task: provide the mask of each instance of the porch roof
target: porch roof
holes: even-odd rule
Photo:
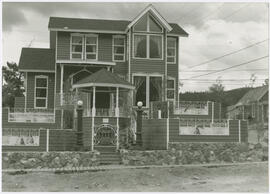
[[[91,87],[95,86],[106,87],[116,87],[130,89],[135,89],[135,87],[130,83],[124,80],[115,74],[106,70],[107,69],[102,69],[79,81],[72,85],[73,88]]]

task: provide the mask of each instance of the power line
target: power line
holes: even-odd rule
[[[216,71],[204,74],[199,75],[197,76],[193,76],[188,79],[197,78],[203,76],[212,74],[225,71],[229,69],[230,69],[244,65],[257,61],[261,60],[268,57],[268,55],[261,57],[251,60],[247,62],[246,62],[236,65],[226,68]]]
[[[198,64],[190,67],[188,67],[188,69],[204,65],[213,61],[216,61],[217,60],[233,54],[237,53],[252,47],[262,43],[268,40],[270,38],[266,38],[268,39],[265,39],[261,41],[257,42],[247,46],[247,47],[242,48],[237,50],[223,55],[212,59]]]
[[[210,70],[204,69],[202,70],[188,70],[190,71],[186,70],[188,71],[184,70],[182,71],[181,69],[180,72],[208,72],[219,71],[217,70]],[[233,71],[268,71],[268,69],[266,68],[262,69],[237,69]]]

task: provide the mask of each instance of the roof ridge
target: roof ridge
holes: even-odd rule
[[[98,20],[113,21],[118,21],[131,22],[131,20],[117,19],[107,19],[93,18],[85,18],[71,17],[62,17],[54,16],[50,16],[50,20],[51,18],[66,19],[71,19],[86,20]]]

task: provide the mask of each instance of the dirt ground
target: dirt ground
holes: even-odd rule
[[[238,166],[214,167],[186,167],[164,168],[134,169],[110,170],[94,172],[88,172],[68,174],[58,174],[41,172],[37,173],[31,173],[20,175],[12,175],[5,173],[2,174],[2,191],[30,191],[41,192],[45,191],[50,192],[54,192],[59,191],[64,192],[89,191],[96,192],[100,191],[105,192],[114,192],[118,191],[135,192],[143,191],[154,192],[171,192],[175,191],[180,192],[269,192],[268,186],[269,182],[268,175],[268,163],[263,164],[251,164]]]

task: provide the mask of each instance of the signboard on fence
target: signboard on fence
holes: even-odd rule
[[[211,127],[199,126],[180,126],[179,129],[179,135],[229,135],[229,127],[227,126],[223,127],[209,126]]]
[[[3,129],[2,132],[2,145],[5,146],[39,146],[40,132],[40,130],[38,129]]]

